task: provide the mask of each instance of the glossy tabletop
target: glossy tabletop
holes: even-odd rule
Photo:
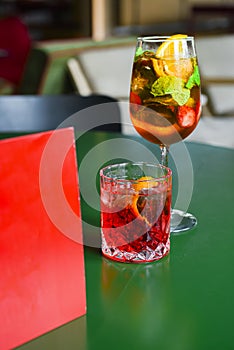
[[[234,345],[233,325],[234,321],[234,276],[233,269],[234,251],[234,189],[233,185],[234,171],[234,150],[193,143],[185,143],[192,166],[193,185],[194,185],[189,211],[196,215],[198,222],[197,228],[185,233],[171,236],[171,250],[168,256],[157,262],[145,264],[126,264],[113,262],[102,257],[98,245],[100,233],[98,211],[93,210],[82,201],[83,220],[90,225],[84,224],[86,283],[87,287],[87,315],[67,324],[20,347],[21,350],[44,349],[62,349],[95,350],[102,349],[123,350],[127,349],[140,350],[163,349],[184,350],[233,349]],[[93,132],[81,136],[77,135],[77,153],[80,172],[91,153],[97,151],[98,163],[100,167],[116,152],[116,140],[123,145],[123,157],[127,148],[133,148],[142,145],[153,152],[157,152],[157,147],[148,143],[137,137],[130,137],[115,133]],[[173,194],[181,182],[176,177],[176,165],[171,158],[171,166],[175,175]],[[87,179],[80,179],[81,188],[90,181],[92,175],[87,168]],[[135,159],[142,160],[144,154],[136,148]],[[185,173],[188,164],[181,162]],[[172,153],[180,144],[172,146]]]

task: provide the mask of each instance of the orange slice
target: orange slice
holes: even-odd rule
[[[176,34],[171,36],[166,40],[166,41],[161,44],[156,53],[156,57],[160,58],[164,58],[168,57],[172,58],[173,57],[181,57],[181,55],[183,52],[183,45],[181,41],[180,40],[177,44],[175,40],[186,39],[188,36],[184,34]]]
[[[189,58],[184,57],[184,49],[182,41],[179,40],[187,38],[187,35],[181,34],[177,34],[170,37],[165,41],[161,44],[156,53],[156,59],[152,59],[153,66],[155,71],[158,76],[175,76],[183,79],[187,81],[193,71],[193,67],[192,60]]]
[[[131,207],[136,217],[141,219],[149,226],[151,226],[151,224],[146,216],[141,214],[143,210],[147,212],[146,207],[147,203],[145,202],[147,201],[145,197],[141,194],[140,193],[142,190],[151,188],[158,185],[158,184],[157,180],[153,181],[153,177],[147,176],[140,178],[137,183],[133,185],[134,188],[137,193],[133,196],[132,200]]]
[[[157,185],[157,181],[152,181],[153,179],[153,177],[149,176],[144,176],[137,180],[139,181],[135,184],[133,186],[135,190],[135,191],[139,192],[143,189],[148,189],[153,187]]]

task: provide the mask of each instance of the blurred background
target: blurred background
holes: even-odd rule
[[[63,45],[60,49],[60,59],[62,50],[66,50],[74,48],[70,53],[64,51],[64,57],[74,56],[80,52],[81,46],[84,47],[89,42],[89,46],[106,40],[119,38],[119,46],[122,38],[132,38],[132,45],[138,35],[171,35],[177,33],[187,33],[195,36],[234,33],[234,1],[228,0],[1,0],[0,5],[0,77],[13,86],[12,87],[4,85],[1,89],[0,93],[7,93],[13,89],[13,93],[43,93],[42,85],[38,90],[21,87],[25,72],[26,76],[33,71],[31,67],[28,71],[27,63],[35,70],[40,70],[47,60],[55,59],[52,54],[56,55],[55,43]],[[39,46],[44,59],[37,53],[36,60],[34,49],[39,50]],[[31,80],[35,79],[35,72],[30,76]],[[58,92],[55,88],[54,93]]]
[[[18,16],[27,26],[29,30],[31,38],[34,40],[87,37],[105,36],[109,35],[166,33],[179,29],[199,33],[227,31],[232,31],[234,26],[234,2],[231,0],[1,0],[0,5],[0,17],[3,18],[12,15]]]
[[[119,100],[127,100],[128,96],[132,63],[137,35],[170,35],[178,33],[184,33],[195,36],[202,83],[203,105],[202,115],[216,117],[215,123],[219,122],[217,117],[222,117],[221,123],[214,127],[221,140],[225,139],[226,131],[234,128],[233,118],[225,118],[224,135],[220,132],[224,116],[234,116],[234,52],[234,0],[0,0],[0,95],[48,95],[71,94],[87,95],[94,94],[107,94]],[[234,141],[231,135],[231,144],[234,148]],[[196,132],[201,134],[201,129],[197,128]],[[210,124],[206,127],[211,130]],[[213,139],[217,139],[216,133]],[[227,128],[227,123],[231,123]]]

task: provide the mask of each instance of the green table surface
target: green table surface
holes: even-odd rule
[[[119,349],[146,350],[150,349],[197,350],[234,349],[234,343],[234,232],[234,150],[199,144],[185,142],[193,166],[194,186],[189,211],[197,216],[198,224],[196,228],[183,234],[171,235],[171,250],[168,256],[157,262],[145,264],[126,264],[113,262],[102,257],[99,247],[85,245],[85,261],[87,292],[87,314],[20,347],[21,350],[74,349],[82,350]],[[119,134],[97,132],[77,136],[77,151],[79,170],[85,163],[85,159],[95,149],[100,167],[115,153],[116,147],[114,141],[116,137],[124,146],[127,139],[129,142],[129,149],[135,147],[136,143],[156,152],[158,147],[144,141],[140,138],[124,136]],[[99,237],[100,232],[98,211],[93,211],[82,202],[83,220],[93,225],[92,233]],[[84,225],[84,237],[89,236],[89,226]],[[137,151],[136,158],[142,160],[143,153]],[[177,190],[178,180],[175,179],[173,192]],[[91,175],[87,169],[86,184],[90,179]],[[123,147],[122,153],[124,156],[127,146]],[[172,152],[180,144],[172,146]],[[174,162],[170,160],[172,168],[175,168]],[[96,147],[102,145],[101,151]],[[80,187],[84,185],[81,178]]]

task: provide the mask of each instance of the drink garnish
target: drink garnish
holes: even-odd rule
[[[166,40],[166,41],[161,44],[156,53],[156,57],[160,58],[169,57],[176,57],[176,56],[180,57],[183,52],[182,42],[178,42],[180,43],[175,45],[175,40],[177,40],[184,39],[188,37],[186,34],[176,34],[171,36]]]
[[[152,85],[151,90],[151,94],[156,97],[157,96],[171,95],[174,100],[181,106],[183,105],[189,100],[190,96],[190,90],[184,87],[184,81],[180,78],[173,76],[165,76],[157,79]]]
[[[138,57],[139,56],[144,52],[142,48],[143,47],[138,47],[136,50],[135,55],[135,59],[134,57],[135,61]]]
[[[200,77],[198,65],[195,65],[193,73],[189,78],[187,83],[186,84],[186,88],[190,89],[194,86],[196,86],[194,85],[200,86]]]
[[[150,222],[150,216],[152,215],[148,215],[149,217],[147,218],[147,209],[145,206],[147,205],[147,201],[144,195],[144,191],[149,189],[158,185],[158,181],[152,181],[153,177],[149,176],[145,176],[140,178],[136,184],[132,184],[136,192],[132,199],[131,207],[136,217],[141,219],[148,225],[146,226],[150,226],[153,224],[151,223]],[[144,215],[142,215],[143,209],[144,211]]]
[[[148,189],[151,188],[155,186],[157,186],[158,182],[156,181],[152,181],[154,178],[150,176],[143,176],[137,180],[137,183],[133,184],[133,187],[136,192],[138,192],[144,189]]]
[[[180,127],[185,128],[191,127],[196,121],[196,114],[193,108],[186,106],[182,106],[178,107],[177,115],[176,116],[178,124]]]
[[[141,99],[139,95],[133,92],[130,92],[130,103],[137,104],[141,105],[142,103]]]
[[[193,71],[193,66],[191,61],[183,57],[183,52],[184,52],[182,44],[178,39],[184,39],[189,36],[182,34],[177,34],[169,37],[166,41],[161,44],[157,50],[156,55],[156,59],[152,59],[155,72],[159,76],[174,76],[179,77],[187,81]]]
[[[149,141],[159,144],[163,143],[168,145],[176,142],[188,136],[196,126],[201,114],[200,100],[200,76],[196,56],[192,57],[186,42],[187,35],[179,34],[169,37],[157,47],[156,51],[147,47],[141,46],[137,52],[134,63],[131,84],[130,100],[131,104],[130,109],[130,115],[134,126],[138,133]]]

